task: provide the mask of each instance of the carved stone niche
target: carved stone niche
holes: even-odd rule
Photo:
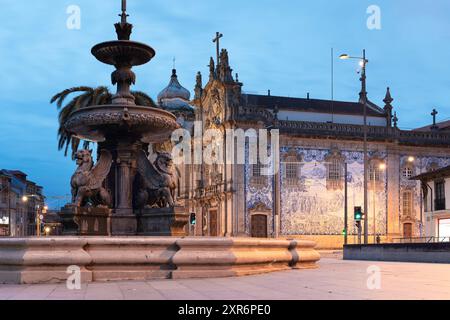
[[[250,208],[249,207],[249,211],[250,215],[255,214],[260,214],[271,215],[272,213],[272,209],[270,208],[265,204],[261,202],[258,202]]]
[[[327,190],[342,190],[344,187],[344,164],[346,159],[342,154],[340,150],[335,146],[333,146],[325,159],[325,163],[327,175],[326,176],[326,184]]]

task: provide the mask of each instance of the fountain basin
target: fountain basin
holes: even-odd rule
[[[98,142],[103,142],[107,136],[120,134],[123,135],[137,135],[142,142],[147,143],[154,143],[166,141],[170,136],[173,131],[179,128],[176,118],[172,113],[156,108],[132,105],[112,105],[93,106],[80,109],[72,113],[69,117],[65,125],[67,130],[83,140]]]
[[[0,283],[17,283],[24,284],[65,282],[73,273],[71,266],[77,266],[81,282],[127,280],[210,278],[240,276],[295,269],[317,268],[320,255],[314,248],[316,244],[311,241],[244,238],[193,238],[171,237],[50,237],[46,238],[0,239]]]
[[[126,40],[116,40],[101,43],[96,45],[91,49],[91,53],[100,61],[106,64],[112,65],[116,65],[118,61],[127,61],[132,66],[137,66],[142,65],[150,61],[155,55],[155,50],[148,45],[138,42]]]

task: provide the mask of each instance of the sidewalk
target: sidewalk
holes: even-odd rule
[[[153,281],[105,283],[93,283],[82,285],[81,290],[68,290],[64,284],[44,285],[0,285],[0,300],[9,299],[86,299],[90,300],[103,299],[123,300],[128,299],[139,299],[162,300],[166,299],[183,300],[244,300],[313,299],[350,300],[375,299],[450,299],[450,278],[449,265],[346,261],[333,258],[324,257],[320,264],[320,268],[313,270],[297,270],[261,275],[237,278]],[[381,290],[370,290],[367,285],[370,276],[366,271],[371,266],[380,269]]]

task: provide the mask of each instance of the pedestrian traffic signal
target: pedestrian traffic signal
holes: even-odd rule
[[[195,213],[191,213],[190,218],[190,223],[191,225],[195,225],[196,223],[196,215]]]
[[[361,221],[363,218],[362,208],[360,207],[354,207],[354,220],[357,221]]]

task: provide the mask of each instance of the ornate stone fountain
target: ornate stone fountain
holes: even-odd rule
[[[95,45],[91,51],[98,60],[116,68],[111,77],[113,85],[117,85],[117,93],[113,96],[111,105],[102,105],[83,108],[72,113],[65,125],[66,129],[81,139],[98,143],[98,159],[95,167],[90,151],[84,150],[76,155],[78,168],[71,180],[73,199],[72,203],[62,210],[62,218],[66,234],[92,235],[184,235],[184,227],[188,221],[188,215],[183,209],[176,206],[174,191],[176,187],[171,169],[171,158],[169,154],[160,154],[155,163],[150,163],[145,153],[145,146],[152,143],[159,143],[168,140],[172,131],[179,127],[173,114],[162,109],[136,105],[134,96],[130,93],[130,87],[137,79],[131,67],[142,65],[150,61],[155,55],[155,51],[148,45],[130,40],[133,25],[127,22],[126,1],[122,0],[121,22],[115,25],[118,40],[105,42]]]

